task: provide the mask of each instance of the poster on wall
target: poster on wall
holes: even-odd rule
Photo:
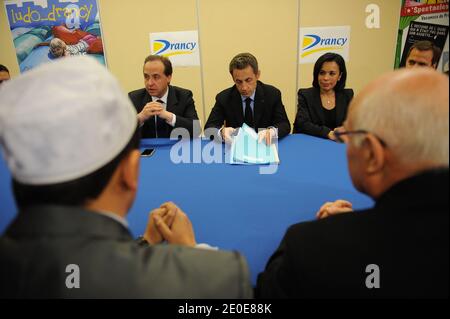
[[[327,52],[333,52],[341,55],[345,61],[349,62],[350,34],[351,29],[350,26],[331,26],[327,27],[310,27],[300,28],[299,53],[299,64],[315,63],[320,56]]]
[[[169,58],[174,66],[200,66],[200,56],[198,36],[198,31],[181,31],[177,32],[170,32],[150,33],[150,40],[151,54],[164,56]]]
[[[64,56],[77,55],[90,55],[102,64],[106,65],[97,0],[6,0],[4,2],[13,41],[19,66],[21,73],[36,66]]]
[[[445,72],[449,69],[449,35],[448,31],[449,25],[449,0],[403,0],[400,14],[400,18],[394,68],[404,67],[406,62],[406,57],[410,48],[415,42],[425,40],[431,41],[434,45],[440,48],[442,53],[438,62],[438,70]]]

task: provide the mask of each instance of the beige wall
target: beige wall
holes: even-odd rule
[[[351,45],[347,87],[352,87],[357,91],[375,76],[393,68],[394,54],[401,0],[277,0],[167,0],[163,2],[148,0],[98,0],[99,4],[108,67],[119,79],[125,92],[143,87],[142,70],[142,61],[150,52],[149,33],[154,32],[194,30],[199,29],[202,60],[202,67],[175,67],[172,84],[188,88],[193,91],[198,113],[203,124],[214,103],[214,97],[219,91],[233,85],[228,70],[228,63],[235,54],[246,51],[255,54],[259,61],[262,81],[276,86],[283,92],[283,100],[292,124],[296,109],[296,91],[298,87],[310,87],[312,80],[312,64],[297,66],[298,25],[305,27],[351,25]],[[0,9],[0,63],[7,65],[13,77],[18,75],[19,71],[4,8]],[[381,29],[367,29],[365,25],[366,15],[365,8],[369,3],[379,4],[381,11]],[[202,92],[202,71],[204,87]]]
[[[275,1],[271,0],[229,0],[225,1],[217,0],[200,0],[200,29],[202,40],[202,52],[204,72],[206,109],[208,114],[214,104],[215,96],[218,92],[233,85],[228,69],[229,63],[233,56],[241,52],[251,52],[257,57],[261,71],[261,81],[278,87],[283,92],[282,99],[288,111],[295,106],[296,56],[296,50],[297,44],[296,37],[298,25],[298,0]]]
[[[101,24],[106,46],[106,54],[108,67],[120,80],[124,88],[127,92],[135,89],[142,88],[144,84],[142,70],[144,58],[150,54],[149,32],[157,32],[191,30],[197,30],[197,23],[196,0],[169,0],[162,2],[158,1],[140,0],[125,1],[121,0],[99,0]],[[171,84],[188,88],[193,91],[199,118],[203,118],[203,114],[200,71],[200,67],[179,67],[174,70]],[[157,12],[155,8],[155,2],[160,7],[164,4],[163,8]]]
[[[6,65],[10,72],[10,76],[15,76],[19,74],[19,67],[17,62],[11,34],[9,30],[9,25],[7,20],[6,13],[3,3],[1,0],[2,7],[0,9],[0,64]]]

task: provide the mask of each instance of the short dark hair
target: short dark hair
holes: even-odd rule
[[[406,60],[409,56],[413,49],[417,49],[419,51],[431,51],[433,52],[432,65],[437,65],[438,62],[441,54],[441,49],[432,42],[427,40],[422,40],[424,41],[418,41],[413,44],[410,48],[407,55]]]
[[[163,63],[164,67],[164,74],[167,76],[171,76],[173,72],[173,70],[171,62],[167,57],[156,55],[150,55],[146,57],[144,61],[144,66],[147,62],[156,61],[160,61]]]
[[[249,53],[241,53],[237,55],[231,60],[231,61],[229,65],[229,71],[232,76],[233,74],[233,70],[237,69],[240,70],[247,68],[249,66],[251,66],[254,72],[254,74],[257,74],[259,70],[258,67],[258,63],[256,57]]]
[[[138,125],[136,130],[128,143],[122,151],[113,159],[103,167],[88,175],[71,181],[56,184],[42,185],[30,185],[21,183],[14,179],[12,181],[12,187],[17,206],[20,208],[28,206],[52,204],[56,205],[75,206],[80,206],[85,204],[88,200],[97,198],[105,188],[122,159],[133,150],[139,148],[140,138],[140,131]]]
[[[314,66],[313,77],[313,81],[312,85],[316,88],[320,88],[318,78],[322,65],[326,62],[330,62],[334,61],[338,65],[341,76],[336,85],[334,89],[336,91],[343,90],[346,84],[347,72],[345,62],[342,56],[338,54],[334,53],[328,52],[319,57]]]
[[[0,65],[0,72],[3,71],[8,73],[9,75],[9,71],[7,67],[1,64]]]

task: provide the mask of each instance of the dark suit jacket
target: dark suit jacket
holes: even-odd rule
[[[319,89],[313,87],[306,89],[300,89],[298,92],[298,103],[296,119],[294,123],[293,133],[303,133],[320,137],[327,138],[330,131],[335,129],[335,127],[329,128],[324,125],[325,121],[323,109]],[[349,104],[354,94],[352,89],[343,89],[345,90],[335,92],[336,100],[336,128],[342,125],[346,117]]]
[[[245,260],[238,253],[206,250],[173,245],[140,246],[133,240],[129,232],[123,225],[109,217],[74,207],[52,206],[41,206],[22,210],[0,239],[0,298],[184,298],[248,298],[252,296],[252,290]],[[79,265],[80,275],[80,289],[70,289],[66,288],[66,278],[71,274],[66,272],[66,267],[69,263]]]
[[[281,92],[276,88],[258,81],[255,95],[254,108],[254,121],[256,129],[265,128],[272,126],[278,128],[278,137],[281,138],[289,134],[290,130],[290,125],[281,97]],[[234,128],[241,127],[244,122],[244,116],[242,100],[239,92],[235,86],[234,86],[219,93],[216,97],[216,102],[205,125],[205,130],[210,127],[221,128],[225,121],[225,126]]]
[[[182,127],[187,129],[190,133],[190,137],[198,137],[193,135],[194,126],[197,134],[200,134],[201,129],[198,121],[194,124],[194,120],[198,120],[198,116],[195,107],[192,92],[189,90],[174,86],[169,86],[169,90],[167,102],[166,110],[175,114],[176,116],[176,120],[175,127],[172,127],[163,120],[162,130],[158,131],[158,137],[168,138],[174,128]],[[142,111],[143,107],[152,100],[145,88],[129,92],[129,96],[138,113]],[[153,116],[147,120],[141,128],[141,134],[143,138],[155,138],[155,120]]]
[[[374,208],[356,212],[338,215],[315,221],[299,223],[290,227],[284,237],[278,249],[271,257],[264,272],[258,276],[257,295],[264,298],[334,298],[357,297],[361,298],[378,297],[448,297],[449,269],[449,180],[448,169],[426,172],[400,182],[387,191],[377,200]],[[367,289],[366,280],[369,275],[374,274],[373,270],[366,272],[366,267],[374,263],[379,267],[380,289]]]

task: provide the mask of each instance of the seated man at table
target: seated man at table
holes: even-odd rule
[[[356,297],[364,298],[377,297],[391,298],[448,297],[449,261],[449,177],[448,173],[449,157],[449,78],[431,69],[409,70],[403,69],[380,77],[367,87],[352,101],[344,128],[337,136],[346,143],[349,170],[355,188],[375,199],[375,208],[352,212],[351,203],[341,200],[323,205],[317,214],[320,220],[296,224],[289,228],[278,249],[271,257],[264,272],[258,276],[257,295],[264,298],[271,297],[281,298]]]
[[[241,127],[244,123],[258,131],[259,139],[265,140],[268,145],[274,137],[282,138],[290,133],[290,124],[284,106],[282,102],[281,93],[278,89],[270,85],[265,84],[259,81],[260,76],[260,72],[256,58],[251,53],[240,53],[231,60],[229,67],[229,71],[235,85],[219,93],[216,97],[216,102],[205,125],[205,130],[209,128],[215,128],[220,129],[220,135],[225,142],[230,142],[233,133],[235,129]]]
[[[141,129],[141,136],[144,138],[169,138],[174,128],[185,128],[189,134],[189,138],[197,137],[201,130],[193,98],[193,93],[189,90],[170,85],[173,71],[171,61],[167,58],[162,56],[150,55],[145,59],[143,68],[144,82],[145,88],[129,92],[129,96],[138,113],[138,118]]]
[[[19,213],[0,239],[0,298],[243,298],[252,296],[247,266],[243,257],[236,253],[194,248],[196,244],[193,228],[186,214],[172,203],[167,203],[152,211],[145,233],[139,242],[133,241],[125,218],[137,193],[140,158],[136,111],[114,77],[106,69],[90,57],[70,57],[38,67],[4,85],[0,102],[0,145],[13,178],[13,190]],[[158,245],[164,240],[174,245]]]

